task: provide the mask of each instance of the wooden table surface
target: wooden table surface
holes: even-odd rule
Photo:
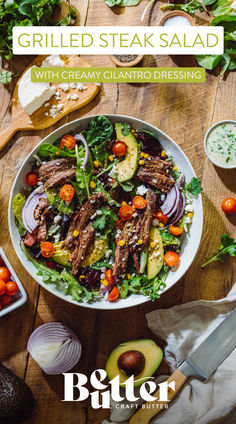
[[[236,216],[226,218],[219,207],[223,198],[236,194],[235,171],[216,168],[205,158],[203,147],[203,138],[208,128],[215,122],[225,119],[236,119],[236,73],[231,73],[224,79],[215,73],[207,73],[206,82],[201,84],[104,84],[96,98],[87,106],[60,121],[53,127],[43,131],[18,133],[0,155],[1,206],[0,211],[0,243],[10,259],[28,294],[28,303],[20,309],[2,318],[0,324],[0,361],[8,366],[28,383],[34,394],[36,401],[35,413],[26,423],[31,424],[65,424],[98,424],[110,414],[105,410],[91,410],[89,400],[82,403],[63,403],[63,380],[61,376],[45,376],[27,353],[26,349],[27,341],[32,331],[41,324],[50,321],[60,321],[72,329],[79,337],[83,346],[82,358],[74,370],[88,374],[98,367],[104,367],[107,356],[116,345],[127,340],[141,338],[154,337],[146,325],[145,313],[158,308],[168,308],[174,305],[198,299],[218,299],[226,296],[233,283],[233,258],[227,260],[225,264],[218,263],[203,270],[199,267],[205,256],[209,256],[218,246],[221,234],[227,232],[235,237]],[[161,296],[160,300],[125,310],[112,312],[92,310],[68,304],[52,295],[40,287],[23,268],[14,251],[9,235],[7,214],[10,189],[17,172],[24,159],[40,140],[56,128],[83,115],[117,113],[132,115],[156,126],[173,138],[183,150],[191,161],[197,175],[202,180],[204,208],[204,225],[202,239],[196,259],[184,277],[172,288]],[[147,2],[143,2],[137,7],[112,10],[105,5],[103,0],[73,0],[80,13],[80,25],[140,25],[140,16]],[[175,64],[169,56],[146,57],[142,64],[146,66],[163,66],[194,65],[193,57],[178,58]],[[3,127],[8,125],[10,118],[9,110],[11,93],[9,89],[1,87],[0,96],[1,101],[0,118]],[[98,66],[114,66],[108,56],[100,57],[93,56],[85,58],[92,64]],[[147,16],[145,23],[157,24],[161,13],[158,2],[153,8],[151,18]],[[13,64],[15,70],[20,73],[32,58],[26,57],[22,58],[18,57]]]

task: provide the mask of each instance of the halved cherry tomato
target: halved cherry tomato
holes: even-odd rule
[[[16,283],[12,281],[8,281],[10,282],[6,283],[6,292],[5,290],[6,295],[13,296],[17,293],[18,287]]]
[[[132,206],[128,205],[123,205],[119,210],[119,215],[122,220],[129,220],[133,215],[133,211],[134,213]]]
[[[179,265],[179,255],[175,252],[171,251],[167,251],[164,257],[164,260],[167,266],[171,267],[175,267]]]
[[[6,289],[6,283],[2,280],[0,280],[0,295],[4,294]]]
[[[170,232],[175,236],[178,236],[182,234],[183,232],[183,228],[177,226],[171,225],[169,227]]]
[[[116,301],[119,297],[119,291],[117,287],[115,286],[111,291],[108,297],[108,299],[111,303],[112,302]]]
[[[165,214],[164,216],[164,213],[160,210],[156,212],[155,217],[157,219],[161,222],[165,224],[168,222],[168,218]]]
[[[9,304],[10,302],[11,304],[12,298],[13,297],[6,294],[3,294],[0,299],[0,304],[1,302],[3,306],[5,306]]]
[[[113,276],[112,273],[112,269],[108,269],[105,273],[105,278],[111,285],[114,284],[115,281]]]
[[[65,184],[61,189],[59,194],[61,199],[64,201],[71,201],[73,199],[75,192],[75,191],[72,185],[68,184]]]
[[[121,157],[125,155],[127,150],[127,145],[123,142],[117,141],[117,142],[113,144],[112,149],[113,154],[118,157]]]
[[[0,267],[0,280],[3,280],[5,283],[9,281],[10,280],[10,276],[11,276],[10,272],[7,267]]]
[[[53,256],[55,250],[54,245],[50,242],[43,242],[41,245],[41,255],[44,257],[48,258],[52,256]]]
[[[63,137],[60,143],[61,150],[62,148],[63,150],[65,146],[66,147],[70,150],[73,150],[75,146],[76,142],[76,140],[74,136],[70,135],[67,135],[63,136]]]
[[[137,209],[143,209],[145,208],[147,204],[146,199],[145,199],[141,196],[138,195],[134,197],[132,201],[133,206]]]
[[[37,185],[38,181],[38,179],[39,179],[37,174],[32,172],[29,172],[26,176],[26,181],[29,186],[33,187],[33,186]]]
[[[231,197],[224,199],[221,205],[221,207],[224,213],[227,214],[231,214],[235,212],[236,210],[236,199]]]

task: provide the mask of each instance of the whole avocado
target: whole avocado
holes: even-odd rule
[[[33,395],[30,389],[27,384],[10,370],[1,364],[0,365],[0,424],[20,424],[29,417],[32,413],[34,405],[34,400]]]

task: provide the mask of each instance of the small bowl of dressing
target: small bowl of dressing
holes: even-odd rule
[[[161,19],[158,25],[161,26],[195,26],[195,22],[193,18],[188,14],[184,12],[179,10],[174,10],[176,11],[172,11],[165,13],[165,14]]]
[[[205,152],[209,160],[215,165],[221,168],[228,169],[236,169],[236,121],[230,120],[224,120],[226,121],[221,121],[213,125],[207,132],[204,139],[204,146]]]

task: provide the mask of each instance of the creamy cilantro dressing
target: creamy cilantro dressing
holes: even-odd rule
[[[209,156],[215,164],[221,166],[230,168],[236,165],[236,122],[224,122],[226,123],[221,123],[211,130],[207,137],[206,144],[206,149]]]
[[[163,26],[189,26],[191,25],[188,19],[181,15],[177,16],[174,16],[169,18],[164,22]]]

